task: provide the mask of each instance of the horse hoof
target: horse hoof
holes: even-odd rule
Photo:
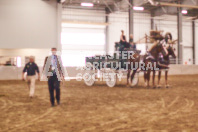
[[[167,88],[170,88],[170,86],[168,85],[164,86]]]
[[[157,88],[155,87],[157,86],[153,86],[153,89]]]
[[[157,88],[161,88],[161,85],[158,85]]]
[[[127,84],[126,87],[128,88],[132,88],[135,87],[129,84]]]

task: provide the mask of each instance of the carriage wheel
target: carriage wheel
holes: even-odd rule
[[[105,73],[108,73],[107,76],[107,78],[105,78],[107,86],[110,87],[114,87],[116,84],[117,78],[116,73],[112,70],[110,70]]]
[[[83,76],[84,82],[87,86],[93,86],[95,82],[95,79],[93,79],[93,75],[95,74],[95,71],[92,64],[91,63],[87,63],[86,65],[85,72]]]
[[[129,83],[130,87],[133,87],[138,85],[139,79],[139,73],[136,73],[134,76],[133,80],[131,82],[131,76],[133,72],[132,70],[129,78]]]

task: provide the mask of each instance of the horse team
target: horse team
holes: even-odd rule
[[[162,69],[163,70],[165,70],[165,87],[168,88],[169,88],[168,81],[168,71],[170,62],[170,58],[168,57],[173,56],[171,57],[176,58],[175,51],[174,53],[175,49],[174,50],[173,46],[177,40],[174,41],[173,42],[171,33],[166,33],[165,36],[159,35],[161,36],[153,37],[151,38],[154,39],[154,43],[150,49],[148,51],[143,57],[143,60],[144,66],[148,68],[146,69],[148,70],[136,69],[128,69],[127,82],[127,84],[132,81],[134,77],[137,72],[142,71],[144,72],[144,77],[145,85],[146,87],[150,87],[150,80],[151,72],[153,72],[152,82],[153,88],[161,88],[160,82]],[[135,63],[141,63],[139,53],[137,53],[135,52],[134,56],[128,60],[130,62]],[[158,77],[158,83],[156,86],[155,80],[155,76],[157,71],[159,72]],[[157,65],[157,69],[149,68],[148,67],[151,63],[153,68],[154,65]],[[131,73],[132,71],[132,75]]]

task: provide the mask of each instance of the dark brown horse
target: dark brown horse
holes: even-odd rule
[[[131,58],[128,60],[130,63],[128,71],[127,80],[127,84],[129,84],[129,80],[131,84],[134,77],[137,72],[137,70],[145,71],[144,72],[144,78],[146,83],[147,81],[147,87],[149,87],[150,75],[151,72],[155,66],[158,60],[159,54],[160,53],[162,53],[165,57],[168,53],[168,52],[164,46],[163,45],[163,44],[158,41],[156,41],[152,47],[147,55],[144,55],[143,59],[143,63],[141,64],[144,66],[139,66],[141,65],[140,61],[140,57],[139,53],[134,53],[133,58]],[[131,69],[132,65],[131,67],[132,64],[135,65],[133,64],[138,63],[138,67],[132,68]],[[155,81],[153,77],[153,83],[154,85],[154,81]],[[132,74],[131,73],[130,75],[131,71],[133,71]]]
[[[151,68],[146,69],[144,72],[144,78],[145,84],[148,88],[150,86],[149,81],[150,83],[150,75],[152,70],[153,72],[153,79],[152,77],[153,81],[152,80],[153,84],[153,88],[157,87],[155,85],[155,74],[156,72],[154,71],[159,70],[154,68],[157,68],[159,58],[159,54],[162,53],[163,56],[166,56],[168,53],[167,49],[164,47],[163,42],[155,42],[151,49],[149,50],[149,54],[151,55],[145,55],[144,58],[144,62],[146,67],[148,67],[149,64],[153,64],[151,66]]]
[[[159,69],[158,80],[158,86],[156,87],[160,88],[161,87],[160,83],[161,75],[161,70],[165,70],[165,84],[167,89],[169,87],[168,82],[168,73],[169,67],[168,66],[170,63],[169,55],[170,56],[174,57],[172,58],[176,58],[176,57],[173,47],[170,45],[167,47],[168,55],[164,56],[163,57],[161,61],[158,62],[160,63],[159,67],[160,71]]]
[[[132,82],[132,81],[136,72],[137,72],[137,70],[139,67],[140,66],[135,67],[135,63],[138,63],[139,66],[140,58],[140,53],[142,52],[138,50],[134,50],[136,51],[133,51],[133,58],[129,58],[128,60],[129,64],[127,71],[128,69],[127,80],[127,86],[129,84],[129,80],[131,84]],[[131,76],[131,74],[132,70],[133,72]],[[133,85],[132,83],[131,85]]]

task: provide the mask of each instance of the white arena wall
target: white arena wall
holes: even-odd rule
[[[36,57],[35,58],[35,62],[36,62],[38,66],[43,66],[44,61],[45,57],[50,55],[51,52],[50,51],[51,49],[49,48],[47,49],[0,49],[0,56],[11,57],[21,57],[21,63],[22,61],[21,65],[24,66],[25,64],[25,57],[32,56]]]
[[[23,67],[4,66],[1,66],[0,69],[0,73],[4,76],[0,76],[0,80],[21,80]],[[198,74],[198,65],[170,65],[169,75],[193,75]],[[66,78],[69,79],[75,79],[78,73],[82,73],[83,74],[84,72],[85,71],[81,70],[76,67],[66,67],[67,73],[67,74]],[[42,74],[42,67],[39,68],[41,72]],[[164,72],[161,74],[164,75]],[[143,73],[139,74],[142,75],[142,74]]]
[[[49,55],[51,47],[57,47],[59,50],[60,48],[61,18],[62,4],[57,4],[57,0],[44,1],[42,0],[0,0],[0,56],[7,57],[21,57],[22,66],[26,65],[25,64],[25,57],[30,56],[34,56],[36,63],[42,67],[45,56]]]
[[[71,21],[79,21],[101,23],[105,23],[105,11],[67,9],[63,9],[63,13],[61,8],[61,6],[57,4],[56,0],[45,1],[39,0],[1,0],[0,3],[0,48],[0,56],[17,57],[17,56],[21,57],[22,61],[22,67],[25,65],[25,57],[30,55],[35,56],[35,60],[38,65],[42,67],[44,60],[45,56],[50,55],[50,47],[57,47],[62,50],[60,41],[61,25],[61,19]],[[124,30],[128,41],[129,37],[128,12],[116,12],[109,15],[109,29],[107,34],[108,38],[107,48],[109,52],[114,50],[114,43],[120,40],[121,30]],[[134,40],[135,42],[142,38],[145,34],[149,34],[151,27],[151,18],[150,14],[144,13],[134,13]],[[170,32],[173,34],[173,38],[176,39],[177,37],[177,21],[175,16],[165,15],[167,16],[156,17],[154,21],[158,28],[158,30],[164,30],[164,32]],[[184,49],[183,54],[184,58],[184,62],[190,59],[192,60],[192,48],[190,48],[192,45],[192,23],[189,21],[183,21],[183,41]],[[192,61],[187,63],[189,65],[172,65],[170,70],[170,74],[198,74],[197,70],[198,60],[198,54],[196,53],[196,65],[191,65]],[[0,67],[0,72],[6,76],[0,77],[0,80],[9,79],[19,79],[21,75],[22,68],[13,67],[4,67]],[[196,22],[196,51],[198,51],[198,19]],[[71,77],[74,77],[76,73],[75,67],[68,67]],[[96,49],[100,49],[93,47],[88,46],[83,48],[90,50]],[[74,45],[71,49],[62,49],[66,52],[68,50],[78,50]],[[105,47],[99,47],[102,51]],[[67,14],[62,16],[62,13]]]
[[[196,20],[195,26],[196,24],[195,33],[195,47],[196,53],[195,51],[196,59],[196,63],[198,66],[198,20]]]
[[[57,46],[58,38],[57,33],[58,35],[58,5],[56,0],[45,1],[41,0],[0,0],[0,37],[0,48],[7,49],[33,48],[48,48]]]

